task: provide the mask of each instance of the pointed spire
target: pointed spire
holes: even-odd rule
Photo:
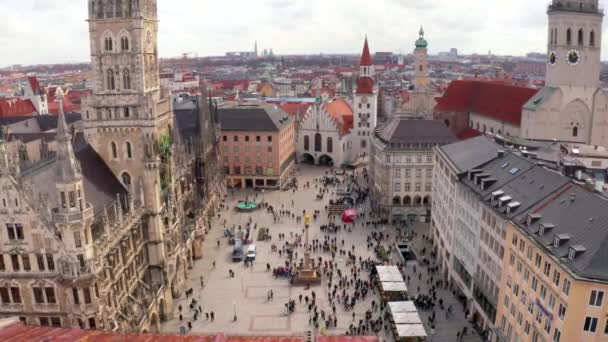
[[[419,32],[419,38],[424,38],[424,31],[422,25],[421,26]]]
[[[322,81],[319,77],[319,79],[317,79],[316,90],[315,99],[316,97],[316,105],[320,105],[322,101],[321,98],[321,85]]]
[[[371,56],[369,50],[367,35],[366,35],[363,49],[361,57],[360,66],[371,66],[372,64]]]
[[[73,152],[72,141],[65,117],[63,106],[63,98],[64,94],[61,88],[58,87],[55,94],[58,104],[58,119],[56,140],[57,142],[57,159],[58,171],[63,181],[72,181],[78,179],[80,176],[80,168]]]

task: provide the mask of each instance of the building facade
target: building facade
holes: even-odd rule
[[[302,119],[298,121],[297,151],[299,162],[322,165],[341,166],[344,162],[351,161],[351,153],[352,143],[350,139],[352,135],[351,131],[353,127],[353,111],[348,102],[341,98],[335,98],[330,101],[323,101],[318,87],[316,100],[315,104],[309,107]]]
[[[218,160],[218,142],[212,138],[217,125],[207,105],[202,106],[194,118],[200,139],[184,139],[174,120],[170,99],[159,89],[156,0],[120,2],[98,0],[89,2],[89,25],[92,65],[96,75],[95,90],[83,103],[82,131],[67,125],[62,105],[63,91],[56,90],[59,111],[54,150],[38,162],[22,166],[20,158],[2,151],[0,179],[3,188],[0,218],[2,247],[0,251],[0,317],[17,316],[29,324],[49,325],[136,332],[159,332],[161,321],[173,316],[172,299],[182,295],[193,259],[202,257],[202,242],[222,190]],[[206,98],[201,96],[198,103],[207,103]]]
[[[439,207],[446,208],[445,200],[451,193],[453,201],[449,208],[434,212],[432,224],[432,233],[435,247],[441,261],[442,276],[465,301],[465,305],[471,314],[470,319],[485,332],[485,337],[489,340],[501,340],[502,335],[495,325],[499,304],[499,291],[503,274],[503,260],[506,246],[505,239],[507,227],[510,221],[527,209],[563,188],[568,182],[565,177],[545,169],[534,162],[513,152],[502,150],[500,146],[483,137],[480,137],[436,148],[436,182],[433,195]],[[447,182],[453,186],[453,191],[445,186]]]
[[[457,139],[442,122],[430,120],[418,120],[399,117],[395,117],[377,127],[372,136],[372,151],[370,164],[371,188],[372,203],[383,216],[393,221],[402,220],[408,218],[412,220],[423,220],[430,219],[431,200],[433,176],[433,150],[435,146],[452,143]]]
[[[607,339],[608,328],[606,296],[608,289],[605,250],[606,233],[605,226],[608,210],[608,201],[575,184],[569,183],[555,195],[547,198],[519,215],[506,226],[506,250],[503,261],[504,269],[499,296],[500,300],[496,323],[506,341],[603,341]]]
[[[286,113],[273,104],[263,106],[256,106],[220,108],[218,112],[219,121],[222,128],[221,151],[222,166],[226,177],[226,184],[231,187],[252,188],[281,188],[286,184],[294,169],[296,154],[295,140],[296,136],[295,121]]]

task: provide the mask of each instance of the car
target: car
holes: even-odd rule
[[[254,244],[250,244],[247,249],[246,260],[255,260],[256,256],[256,245]]]
[[[241,261],[243,257],[243,241],[240,239],[236,239],[234,243],[234,245],[232,255],[232,260],[235,262]]]

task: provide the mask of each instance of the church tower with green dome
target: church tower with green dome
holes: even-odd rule
[[[419,37],[416,41],[415,44],[414,56],[415,60],[415,75],[414,88],[425,87],[428,83],[428,56],[427,49],[428,43],[424,37],[424,31],[421,26],[419,33]]]

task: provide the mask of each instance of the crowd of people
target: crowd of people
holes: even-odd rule
[[[325,211],[297,206],[292,198],[275,202],[264,198],[258,193],[253,195],[251,200],[257,202],[260,209],[255,222],[250,216],[244,228],[253,230],[263,226],[266,220],[293,228],[285,231],[267,231],[265,240],[270,242],[270,252],[276,255],[273,262],[265,264],[265,269],[270,276],[290,282],[303,265],[306,248],[311,256],[312,264],[322,281],[321,287],[295,287],[297,299],[290,299],[284,303],[284,314],[308,312],[308,324],[322,332],[338,328],[350,335],[373,335],[383,332],[389,335],[391,326],[388,307],[379,295],[379,290],[372,273],[372,268],[382,262],[371,252],[380,246],[390,252],[395,241],[410,241],[418,236],[405,224],[399,224],[387,230],[388,221],[364,209],[369,206],[368,199],[367,170],[353,171],[340,175],[327,171],[324,175],[305,182],[294,181],[290,191],[292,195],[302,190],[313,190],[319,200],[324,200],[324,196],[331,197],[319,206]],[[428,325],[434,330],[437,318],[435,310],[445,310],[447,320],[452,313],[453,305],[445,306],[435,291],[446,284],[437,276],[438,270],[435,264],[435,255],[426,252],[426,246],[430,250],[430,238],[423,236],[425,247],[418,269],[399,264],[409,285],[412,279],[418,283],[425,282],[426,293],[418,285],[415,292],[411,288],[410,293],[418,308],[430,312]],[[330,211],[330,206],[337,204],[353,203],[358,215],[354,223],[342,222],[340,215]],[[366,236],[367,248],[363,249],[353,244],[348,235],[354,230],[362,230]],[[306,246],[304,219],[307,215],[311,219],[311,229],[318,229]],[[191,329],[191,322],[203,314],[201,307],[193,304],[189,313],[192,318],[187,325]],[[347,187],[352,193],[347,199],[336,198],[336,191]],[[221,217],[232,209],[224,203],[218,219],[226,228],[227,220]],[[272,302],[275,296],[270,289],[267,295],[267,301]],[[466,329],[460,331],[457,338],[461,339],[467,333]],[[347,312],[351,318],[346,322],[343,315]],[[213,320],[213,312],[204,314]],[[323,215],[325,223],[317,223]],[[234,272],[231,268],[229,277],[234,277]],[[180,308],[180,321],[184,318]]]

